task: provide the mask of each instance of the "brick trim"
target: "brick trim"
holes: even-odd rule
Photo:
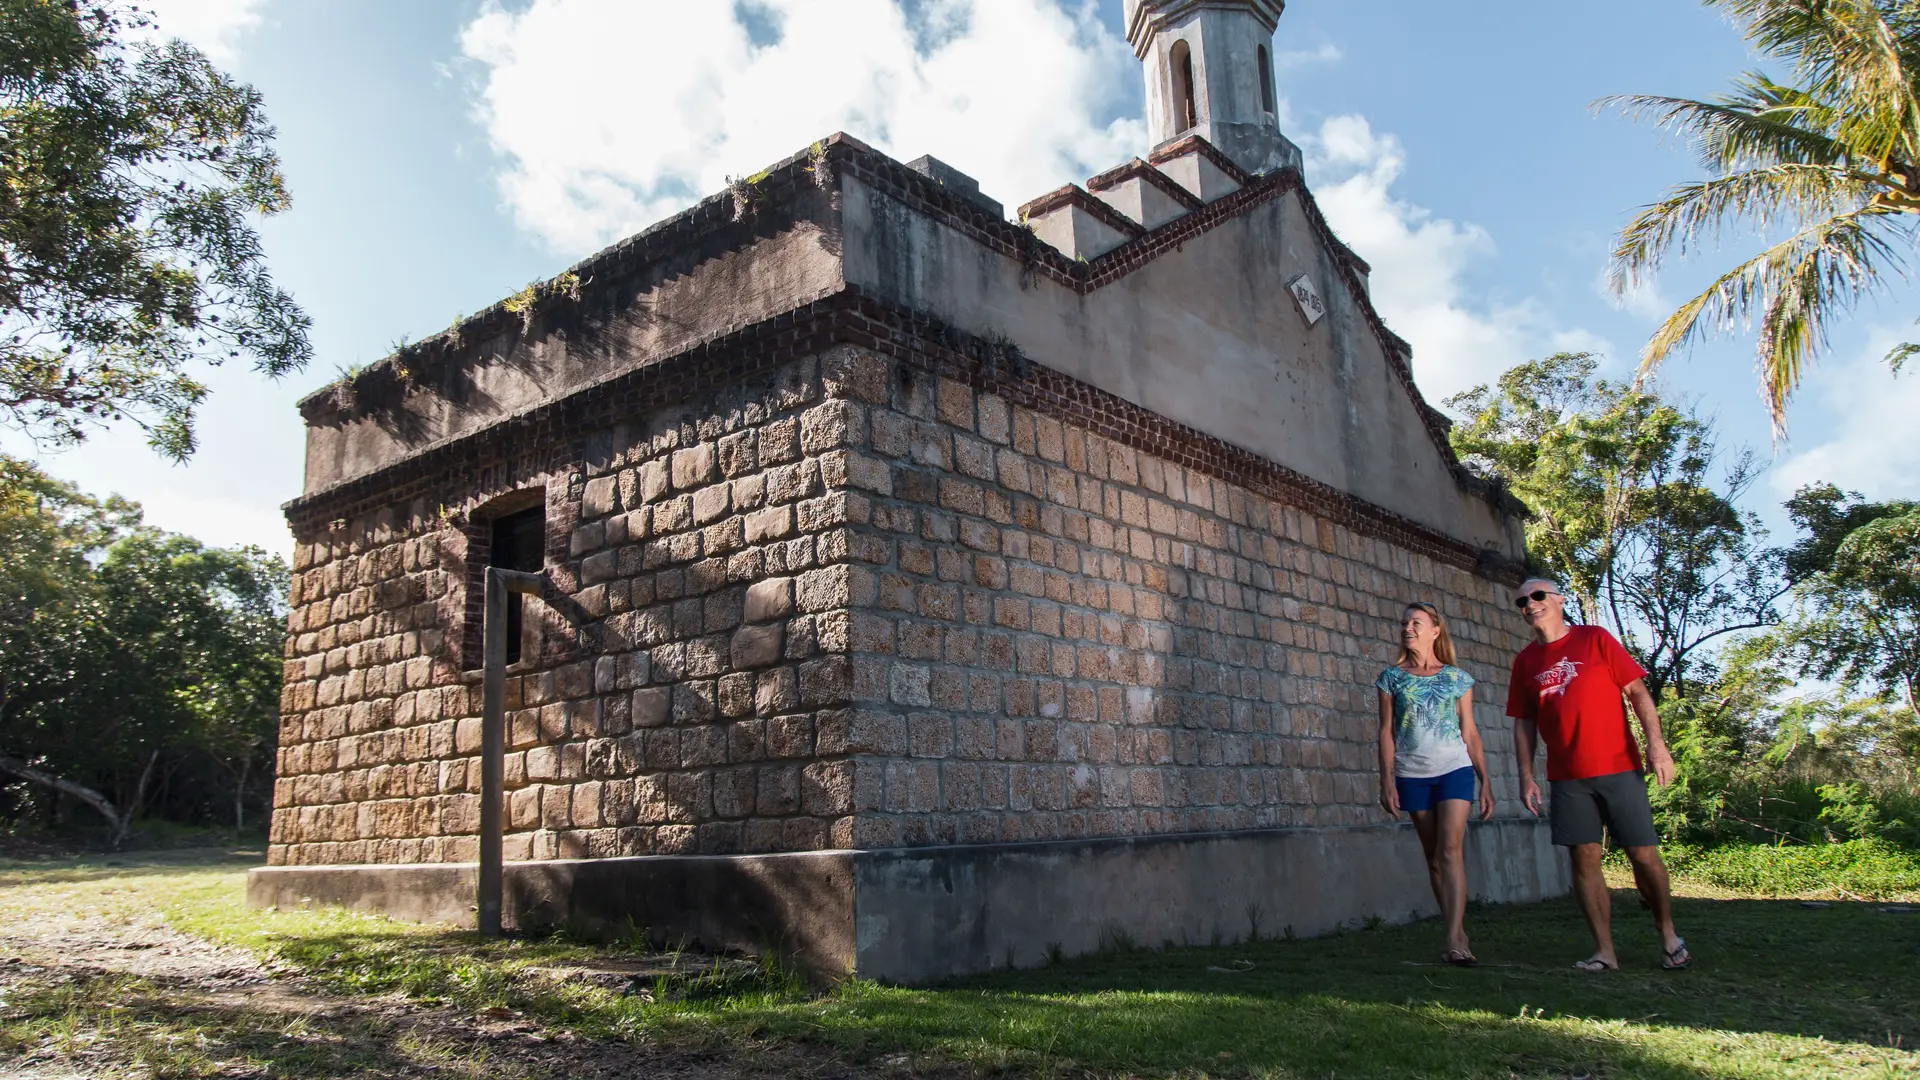
[[[1022,223],[1065,207],[1076,207],[1126,237],[1137,238],[1145,234],[1146,230],[1141,224],[1130,219],[1077,185],[1069,184],[1021,206],[1017,212]]]
[[[1518,580],[1519,569],[1500,557],[1121,398],[937,320],[866,295],[850,285],[834,296],[652,363],[325,492],[289,502],[285,511],[296,532],[310,531],[328,520],[455,488],[468,488],[496,472],[515,449],[552,461],[581,458],[588,435],[644,408],[656,408],[743,380],[842,344],[850,344],[974,386],[1165,460],[1203,472],[1359,532],[1495,580]]]
[[[1154,166],[1136,156],[1125,164],[1089,179],[1084,187],[1091,192],[1104,191],[1129,179],[1138,177],[1170,197],[1190,211],[1197,210],[1204,205],[1199,198]]]
[[[1244,185],[1252,183],[1254,177],[1198,134],[1191,134],[1159,146],[1150,151],[1147,160],[1156,166],[1177,158],[1197,153],[1237,183]]]

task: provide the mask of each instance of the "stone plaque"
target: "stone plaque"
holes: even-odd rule
[[[1326,312],[1325,303],[1308,274],[1301,274],[1292,279],[1287,286],[1309,326],[1315,325]]]

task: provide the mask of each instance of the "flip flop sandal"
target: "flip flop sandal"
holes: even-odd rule
[[[1585,973],[1596,974],[1618,970],[1617,964],[1610,964],[1596,958],[1589,958],[1575,962],[1572,966],[1577,970]]]
[[[1670,950],[1663,950],[1663,969],[1672,971],[1683,970],[1690,966],[1692,959],[1684,939],[1677,937],[1675,947]]]
[[[1479,965],[1479,961],[1470,952],[1461,950],[1449,950],[1443,956],[1442,961],[1449,965],[1461,967],[1475,967]]]

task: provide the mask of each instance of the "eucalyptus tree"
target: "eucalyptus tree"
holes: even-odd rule
[[[1786,635],[1814,676],[1839,680],[1850,687],[1866,685],[1902,701],[1914,714],[1920,714],[1920,501],[1868,503],[1831,485],[1802,487],[1786,506],[1806,536],[1788,555],[1808,572],[1798,590],[1800,605]]]
[[[1453,447],[1470,469],[1501,481],[1532,511],[1527,526],[1527,551],[1543,570],[1561,580],[1583,618],[1609,625],[1648,670],[1650,689],[1685,694],[1711,648],[1732,635],[1773,624],[1787,585],[1778,553],[1764,547],[1765,530],[1735,504],[1758,476],[1751,454],[1720,455],[1710,422],[1648,388],[1597,379],[1594,356],[1562,353],[1510,369],[1493,384],[1472,389],[1445,402],[1463,420],[1450,430]]]
[[[208,390],[196,373],[204,366],[244,357],[269,376],[299,368],[309,360],[308,317],[269,274],[253,220],[288,208],[288,196],[257,91],[228,77],[187,43],[155,40],[150,18],[137,7],[108,0],[0,0],[0,423],[54,443],[80,442],[95,427],[124,419],[140,425],[160,453],[181,460],[195,449],[193,414]]]
[[[1653,95],[1620,96],[1601,101],[1686,139],[1710,176],[1678,186],[1637,214],[1617,238],[1611,268],[1611,286],[1622,293],[1647,284],[1669,260],[1710,250],[1734,234],[1760,236],[1769,246],[1725,271],[1663,322],[1642,351],[1642,374],[1701,336],[1756,324],[1760,389],[1778,434],[1784,430],[1786,405],[1837,316],[1905,271],[1920,218],[1920,3],[1914,0],[1705,0],[1728,14],[1757,52],[1785,67],[1783,81],[1758,70],[1741,75],[1728,93],[1708,101]],[[1887,357],[1896,368],[1920,348],[1903,344]]]

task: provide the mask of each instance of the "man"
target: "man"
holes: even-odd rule
[[[1595,973],[1619,968],[1611,933],[1610,896],[1602,869],[1603,827],[1626,852],[1640,893],[1650,907],[1663,944],[1665,969],[1687,968],[1692,958],[1673,925],[1669,879],[1658,849],[1639,749],[1621,704],[1624,693],[1646,734],[1648,759],[1658,784],[1670,784],[1674,773],[1673,759],[1663,740],[1655,704],[1643,681],[1646,673],[1612,634],[1600,627],[1568,625],[1564,610],[1565,597],[1555,582],[1537,577],[1524,582],[1513,600],[1537,637],[1514,660],[1506,713],[1513,718],[1522,800],[1533,814],[1540,814],[1541,792],[1533,774],[1536,741],[1545,740],[1551,794],[1551,841],[1570,850],[1574,892],[1595,939],[1595,954],[1574,966]]]

